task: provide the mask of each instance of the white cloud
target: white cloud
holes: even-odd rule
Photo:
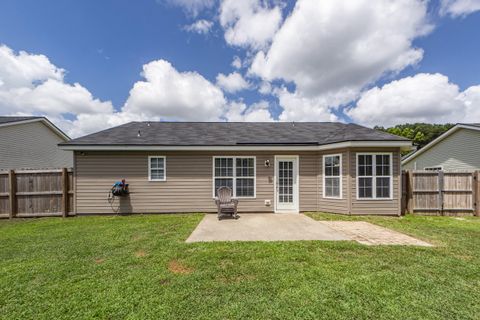
[[[356,106],[346,112],[355,121],[369,126],[380,125],[390,126],[401,123],[416,122],[445,123],[450,122],[471,122],[480,118],[480,86],[473,86],[463,92],[459,92],[459,87],[449,81],[448,77],[441,74],[427,74],[423,73],[390,82],[381,88],[375,87],[363,93]]]
[[[465,107],[465,118],[461,121],[468,123],[474,122],[478,123],[480,120],[480,85],[475,85],[477,86],[472,86],[466,89],[465,91],[461,92],[457,98],[458,100],[462,101]]]
[[[240,69],[242,66],[242,62],[240,58],[241,57],[236,56],[235,55],[231,64],[235,69]]]
[[[221,73],[217,75],[217,85],[226,91],[230,93],[235,93],[235,92],[247,89],[251,86],[250,85],[243,77],[240,73],[236,72],[233,72],[228,75],[225,75]]]
[[[329,107],[327,102],[322,98],[307,98],[303,97],[297,93],[292,93],[284,88],[275,90],[275,93],[279,100],[279,104],[283,107],[283,111],[278,118],[282,121],[338,121],[338,118]]]
[[[187,32],[192,32],[200,34],[207,34],[213,26],[213,22],[203,19],[199,20],[198,20],[190,25],[184,26],[184,30],[189,31]]]
[[[35,55],[23,52],[17,53],[3,45],[0,49],[0,108],[4,115],[42,115],[46,116],[71,136],[76,137],[132,121],[153,120],[191,120],[200,121],[204,120],[215,121],[227,120],[246,121],[272,121],[268,103],[264,101],[248,106],[240,102],[228,102],[221,89],[196,72],[179,72],[166,60],[156,60],[144,65],[142,75],[144,79],[135,83],[125,104],[120,110],[115,110],[111,102],[98,100],[84,87],[78,83],[68,84],[63,81],[64,70],[57,67],[43,55]],[[226,85],[232,90],[244,87],[246,82],[241,75],[225,76]]]
[[[453,17],[465,16],[472,13],[480,10],[480,0],[441,0],[440,15],[449,15]]]
[[[412,40],[432,30],[427,20],[427,2],[420,0],[369,0],[347,1],[325,0],[321,1],[307,0],[298,0],[293,11],[273,38],[271,46],[266,52],[258,52],[250,68],[250,73],[269,81],[279,79],[296,84],[296,97],[316,99],[327,96],[331,102],[339,104],[346,103],[357,97],[362,88],[387,74],[397,72],[420,61],[423,55],[423,50],[412,47]]]
[[[258,89],[259,93],[263,94],[264,95],[270,94],[272,91],[272,87],[270,83],[266,81],[262,81],[260,84]]]
[[[225,30],[225,40],[229,45],[258,50],[265,47],[278,29],[282,20],[282,14],[280,6],[269,7],[266,1],[256,0],[223,0],[220,7],[220,24]]]
[[[203,10],[211,8],[215,4],[216,0],[157,0],[157,2],[163,2],[183,8],[187,14],[194,16],[196,16]]]
[[[226,100],[221,90],[196,72],[179,72],[168,62],[164,60],[157,60],[144,65],[142,75],[146,81],[139,81],[135,83],[125,104],[123,111],[135,114],[143,113],[148,116],[156,116],[166,120],[218,120],[222,114],[226,105]]]
[[[271,114],[269,110],[269,103],[266,101],[259,101],[261,102],[255,103],[248,107],[245,103],[241,102],[232,102],[229,107],[229,109],[225,115],[225,117],[228,121],[241,122],[267,122],[274,121]]]
[[[62,81],[64,74],[64,70],[53,65],[46,56],[31,54],[21,51],[17,54],[14,53],[12,49],[4,45],[0,45],[0,90],[3,90],[11,88],[26,87],[31,88],[37,83],[51,79]]]
[[[114,114],[114,109],[110,101],[104,102],[94,98],[90,92],[78,83],[68,84],[63,81],[64,70],[53,65],[46,56],[27,53],[22,51],[18,54],[3,44],[0,48],[0,79],[2,84],[0,88],[0,107],[2,114],[11,115],[19,114],[26,115],[46,115],[62,128],[71,136],[78,136],[105,127],[105,121],[99,126],[93,128],[92,123],[80,120],[88,115],[92,118],[97,116],[102,117]]]
[[[164,60],[153,61],[143,66],[144,81],[139,81],[135,83],[125,104],[121,110],[116,110],[110,101],[102,101],[93,97],[87,89],[78,83],[68,84],[63,81],[63,70],[53,65],[45,55],[35,55],[23,52],[17,53],[3,45],[0,49],[0,108],[4,115],[45,115],[72,137],[76,137],[131,121],[150,120],[221,120],[227,111],[227,102],[221,90],[196,72],[179,72]]]
[[[56,116],[67,113],[77,114],[86,113],[109,113],[113,112],[113,105],[109,102],[103,102],[94,98],[89,91],[76,82],[74,85],[67,84],[54,79],[49,79],[32,88],[26,87],[17,87],[6,90],[0,90],[0,104],[4,112],[11,113],[20,111],[34,113],[41,113]]]

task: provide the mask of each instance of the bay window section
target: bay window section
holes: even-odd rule
[[[323,194],[324,198],[341,198],[342,192],[342,172],[341,174],[342,169],[341,166],[342,158],[340,154],[336,155],[327,155],[323,156],[323,173],[324,177],[323,184]]]
[[[388,199],[392,197],[392,154],[357,154],[357,195],[359,199]]]
[[[233,191],[233,196],[241,198],[251,198],[255,197],[255,157],[214,157],[214,195],[216,198],[218,188],[224,186],[230,187]]]

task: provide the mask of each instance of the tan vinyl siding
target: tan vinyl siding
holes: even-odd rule
[[[347,149],[324,152],[241,152],[237,153],[199,152],[85,152],[83,155],[77,151],[75,158],[76,204],[77,213],[114,213],[118,208],[121,213],[203,212],[216,212],[213,197],[213,156],[256,156],[256,199],[239,199],[239,212],[274,212],[274,191],[275,155],[299,155],[299,203],[300,211],[322,211],[348,214],[350,207],[349,199],[356,200],[355,185],[356,181],[354,177],[356,169],[355,156]],[[322,162],[324,154],[337,154],[342,153],[342,199],[323,199],[323,177]],[[353,214],[397,214],[397,200],[356,202],[351,205]],[[166,181],[148,181],[148,156],[166,156]],[[116,199],[112,206],[106,199],[112,184],[124,178],[130,186],[130,196]],[[393,174],[398,174],[399,156],[396,148],[394,162],[398,164]],[[271,206],[265,206],[265,200],[270,200]],[[270,167],[265,166],[266,159],[270,161]],[[398,186],[393,190],[398,193]],[[395,177],[394,182],[399,180]]]
[[[119,212],[134,212],[138,213],[161,212],[214,212],[216,209],[213,198],[213,156],[256,156],[256,199],[242,198],[239,202],[239,210],[243,212],[273,212],[274,206],[274,155],[266,153],[224,153],[202,152],[165,152],[161,153],[143,152],[86,152],[84,156],[77,153],[76,158],[76,181],[77,213],[112,213],[113,209],[106,199],[112,184],[125,177],[130,186],[130,197],[124,199]],[[166,182],[148,181],[148,155],[157,155],[166,156]],[[312,174],[302,169],[300,175],[300,185],[304,185],[302,191],[307,195],[305,199],[306,203],[316,203],[308,198],[315,192],[309,192],[308,187],[309,183],[301,183],[304,175],[307,181]],[[265,167],[264,163],[267,158],[270,162],[270,167]],[[272,206],[265,206],[265,200],[270,200]],[[118,203],[112,207],[117,208]]]
[[[426,167],[436,167],[441,166],[445,171],[454,170],[476,170],[480,169],[480,131],[476,130],[461,128],[432,147],[411,160],[403,166],[403,169],[413,169],[422,170]]]
[[[299,205],[300,211],[315,211],[317,207],[318,195],[317,187],[318,183],[318,156],[316,152],[312,152],[310,153],[304,153],[300,154],[299,159]]]
[[[64,151],[59,149],[57,144],[65,141],[55,133],[41,121],[36,122],[24,123],[0,127],[0,170],[13,169],[45,169],[69,167],[73,167],[73,155],[72,151]]]
[[[350,185],[351,189],[351,214],[358,215],[370,214],[373,215],[400,215],[400,199],[401,195],[400,191],[401,189],[400,185],[401,181],[400,176],[400,154],[399,149],[359,149],[351,149],[350,154],[350,163],[351,181]],[[371,200],[357,199],[357,153],[362,153],[364,152],[383,152],[387,153],[391,152],[393,156],[392,160],[393,170],[393,188],[392,199],[380,200]]]

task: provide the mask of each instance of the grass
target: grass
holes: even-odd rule
[[[480,218],[468,218],[463,220],[447,217],[429,217],[409,216],[402,218],[368,217],[356,218],[318,213],[309,213],[314,219],[323,220],[339,219],[368,221],[412,235],[435,244],[435,248],[392,246],[366,246],[351,242],[326,242],[306,241],[298,242],[204,243],[188,244],[183,242],[201,219],[203,215],[162,215],[60,218],[0,221],[0,319],[237,319],[241,318],[270,319],[480,319]]]

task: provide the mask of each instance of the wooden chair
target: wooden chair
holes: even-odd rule
[[[238,201],[237,199],[232,199],[232,189],[228,187],[224,186],[217,189],[217,198],[215,202],[217,206],[218,214],[219,221],[224,215],[228,215],[234,218],[234,219],[238,219],[239,217],[237,213],[237,209]]]

